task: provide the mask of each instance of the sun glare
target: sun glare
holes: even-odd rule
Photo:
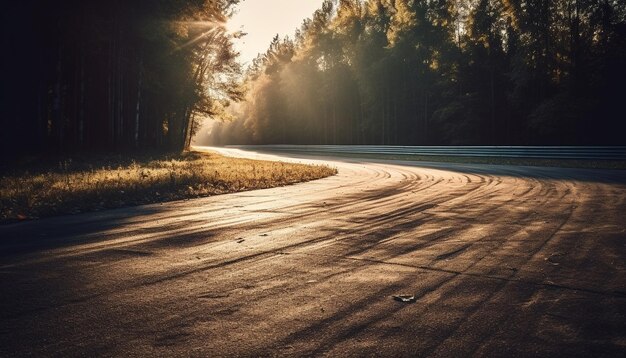
[[[260,53],[264,53],[273,38],[277,33],[281,36],[293,36],[297,28],[301,25],[303,20],[310,17],[322,4],[322,0],[248,0],[241,3],[232,19],[228,21],[226,25],[231,32],[243,31],[247,35],[235,41],[235,47],[240,52],[241,62],[249,63]]]

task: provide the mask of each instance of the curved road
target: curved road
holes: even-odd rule
[[[338,168],[339,175],[299,185],[0,226],[0,356],[303,356],[618,356],[626,353],[626,172],[618,171],[353,160],[334,158],[288,158],[282,153],[280,159],[327,163]],[[226,154],[267,159],[276,156],[217,148]],[[416,303],[401,303],[391,297],[400,294],[414,295]]]

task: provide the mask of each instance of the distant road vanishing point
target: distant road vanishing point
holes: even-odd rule
[[[285,154],[263,154],[236,149],[208,148],[228,155],[327,164],[338,168],[337,176],[291,186],[33,221],[0,226],[0,356],[324,356],[623,356],[626,351],[626,171],[390,161]],[[405,303],[393,296],[412,297]]]

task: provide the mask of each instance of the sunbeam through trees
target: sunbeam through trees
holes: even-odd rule
[[[418,144],[422,145],[503,144],[624,144],[623,87],[626,80],[626,5],[621,1],[598,0],[519,1],[491,0],[424,1],[414,0],[328,0],[297,31],[295,38],[275,38],[266,52],[256,59],[246,74],[249,93],[245,102],[233,108],[234,119],[215,127],[206,141],[216,144]]]
[[[125,1],[30,0],[10,3],[3,11],[3,58],[5,71],[2,82],[2,148],[4,154],[31,152],[73,152],[85,150],[125,151],[145,148],[179,150],[188,146],[200,117],[221,113],[230,101],[241,98],[240,67],[231,41],[237,34],[228,33],[224,25],[237,0]]]

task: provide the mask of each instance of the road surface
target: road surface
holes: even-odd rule
[[[321,180],[284,187],[0,226],[0,356],[325,356],[623,356],[626,351],[626,172],[620,171],[348,160],[344,158],[283,159],[327,163],[338,168],[340,174]],[[274,156],[222,149],[232,155],[266,158]],[[412,295],[417,302],[404,303],[393,300],[393,295]]]

